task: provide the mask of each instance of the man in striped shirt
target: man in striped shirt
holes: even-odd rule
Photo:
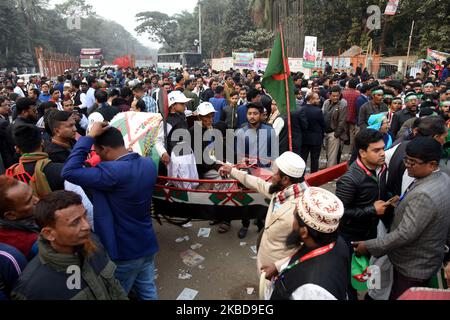
[[[133,93],[136,99],[138,100],[142,99],[145,103],[146,107],[146,112],[153,113],[159,113],[156,101],[152,97],[147,94],[145,89],[141,84],[137,84],[133,89]]]

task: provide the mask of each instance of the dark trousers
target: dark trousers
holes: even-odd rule
[[[301,150],[301,156],[305,163],[307,162],[310,153],[311,155],[311,165],[310,170],[311,168],[311,173],[315,173],[315,172],[319,171],[319,162],[321,150],[321,145],[316,146],[310,145],[302,145]]]
[[[404,293],[409,289],[415,287],[428,287],[429,280],[423,280],[411,278],[401,275],[394,267],[393,274],[393,284],[389,300],[396,300]]]

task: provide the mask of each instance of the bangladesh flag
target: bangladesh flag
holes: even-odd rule
[[[281,35],[279,32],[275,39],[274,45],[272,49],[270,57],[262,82],[264,87],[276,102],[280,113],[287,116],[287,108],[286,85],[285,79],[287,78],[289,90],[290,112],[294,112],[296,108],[296,104],[294,92],[294,85],[292,77],[290,75],[290,71],[287,57],[283,53],[282,46],[284,46],[284,53],[287,53],[286,48],[282,42]]]

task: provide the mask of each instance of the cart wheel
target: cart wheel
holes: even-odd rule
[[[190,218],[178,218],[170,217],[163,215],[163,218],[169,223],[180,227],[187,223],[188,223],[193,220]]]

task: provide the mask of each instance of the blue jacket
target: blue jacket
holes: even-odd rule
[[[58,83],[56,84],[55,84],[54,88],[60,91],[61,92],[61,96],[63,96],[64,92],[63,94],[64,88],[64,83]]]
[[[238,116],[237,123],[237,127],[240,128],[246,123],[248,122],[247,117],[247,110],[248,112],[247,104],[242,104],[244,105],[239,106],[237,110],[237,118]]]
[[[81,137],[75,146],[62,171],[62,177],[70,182],[91,190],[93,195],[94,219],[95,231],[106,248],[112,260],[126,261],[150,256],[156,253],[159,249],[150,214],[151,199],[156,181],[157,173],[155,165],[151,158],[144,158],[135,153],[128,154],[115,161],[102,162],[97,167],[89,168],[82,167],[95,140],[90,137]]]
[[[219,122],[221,118],[222,109],[226,107],[228,105],[226,99],[224,98],[213,97],[208,101],[213,105],[216,112],[214,116],[213,124],[215,124]]]
[[[10,293],[22,272],[27,264],[27,260],[23,254],[15,248],[5,244],[0,243],[0,301],[5,300],[9,300]]]
[[[43,103],[45,103],[49,101],[51,97],[51,95],[50,94],[44,95],[46,94],[41,93],[38,99],[40,101]]]
[[[359,113],[360,109],[365,103],[369,102],[369,98],[362,94],[357,98],[356,103],[356,110],[357,116],[356,114],[356,119],[359,119]]]

